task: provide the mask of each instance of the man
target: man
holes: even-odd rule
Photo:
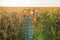
[[[22,36],[22,40],[33,40],[33,21],[37,20],[36,19],[36,15],[34,13],[33,17],[31,17],[30,10],[29,8],[27,11],[26,9],[23,15],[23,18],[21,23],[22,31],[23,29]],[[34,12],[34,11],[33,10],[33,12]]]

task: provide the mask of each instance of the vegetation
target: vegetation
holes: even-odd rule
[[[34,31],[33,40],[60,40],[59,37],[60,39],[60,14],[59,10],[54,11],[53,9],[53,11],[49,11],[43,10],[41,14],[40,15],[40,11],[38,14],[36,18],[37,18],[36,22],[34,22]],[[20,24],[21,19],[20,21],[20,14],[15,13],[17,12],[8,13],[7,11],[3,10],[1,10],[0,15],[0,39],[3,40],[21,40],[21,36],[22,32]]]

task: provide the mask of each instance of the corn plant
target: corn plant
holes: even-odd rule
[[[40,13],[37,15],[36,19],[37,18],[36,20],[38,20],[32,24],[34,24],[34,35],[33,35],[33,40],[59,40],[60,39],[60,13],[59,10],[56,11],[51,11],[52,12],[42,11],[41,15]],[[21,32],[22,31],[21,28],[20,29],[21,25],[20,25],[20,14],[18,14],[16,12],[8,13],[8,12],[2,9],[0,14],[0,38],[1,40],[21,40],[21,38],[22,37],[21,34],[23,33]],[[50,15],[49,13],[51,13]],[[49,15],[48,15],[49,14]]]
[[[59,14],[53,12],[50,16],[50,13],[48,16],[47,12],[43,12],[41,15],[37,16],[37,20],[35,26],[36,30],[35,28],[35,33],[34,37],[35,39],[33,40],[56,40],[57,35],[56,37],[57,31],[56,32],[57,27],[56,29],[57,24],[56,26],[56,22],[58,19],[59,16],[60,18]],[[58,38],[57,37],[57,39],[58,39]]]

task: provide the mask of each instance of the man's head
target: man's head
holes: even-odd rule
[[[25,11],[24,9],[23,15],[29,17],[30,15],[30,9],[26,9]]]

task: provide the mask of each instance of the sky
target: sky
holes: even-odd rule
[[[36,7],[60,7],[60,0],[0,0],[0,6],[6,6],[19,7],[31,7],[29,6]]]

